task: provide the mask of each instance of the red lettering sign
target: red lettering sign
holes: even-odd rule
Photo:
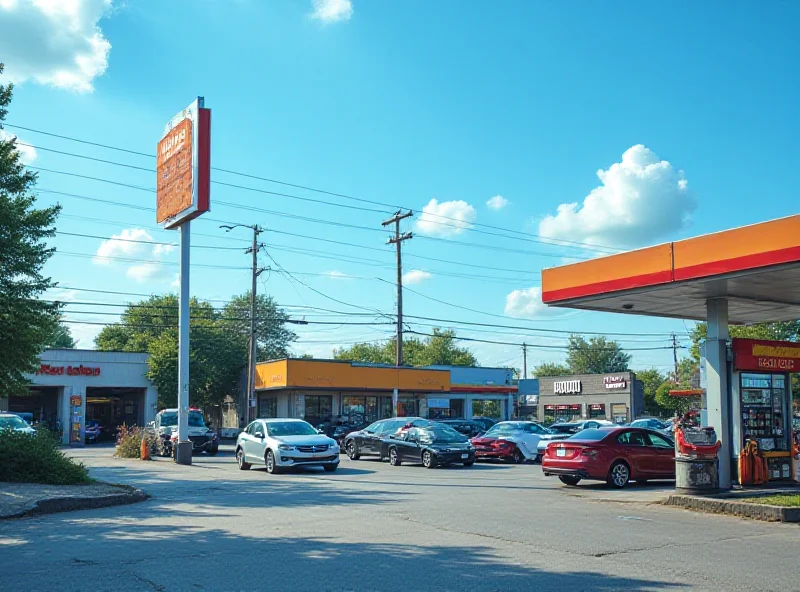
[[[59,375],[78,376],[88,376],[92,377],[100,375],[101,371],[100,367],[89,367],[81,365],[77,366],[55,366],[48,364],[42,364],[36,374],[39,375],[48,375],[55,376]]]
[[[732,347],[734,355],[734,369],[741,370],[772,372],[783,372],[792,373],[800,371],[800,343],[733,338]]]

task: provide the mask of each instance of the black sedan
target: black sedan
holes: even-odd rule
[[[483,434],[486,430],[483,424],[477,421],[465,419],[444,419],[437,422],[448,426],[469,438],[469,439]]]
[[[471,467],[475,461],[475,450],[471,443],[463,435],[444,425],[433,425],[425,427],[414,427],[400,434],[395,435],[384,440],[383,445],[391,465],[398,466],[403,462],[420,463],[425,467],[430,469],[442,465],[460,463],[467,467]]]
[[[342,448],[351,460],[357,460],[364,456],[377,456],[382,459],[386,457],[386,450],[382,448],[382,442],[384,438],[402,431],[413,426],[432,424],[432,422],[419,417],[404,417],[379,420],[360,430],[349,433],[344,437]]]

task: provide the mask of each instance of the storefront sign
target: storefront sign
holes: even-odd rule
[[[210,162],[210,110],[204,108],[203,98],[199,98],[169,121],[157,146],[156,216],[158,224],[164,224],[166,228],[174,228],[209,210]]]
[[[800,372],[800,343],[757,340],[733,338],[732,347],[734,355],[734,367],[738,370],[744,370],[768,372]]]
[[[450,400],[445,398],[427,398],[427,404],[429,408],[450,408]]]
[[[580,380],[571,380],[569,381],[558,381],[553,383],[554,389],[554,394],[571,394],[580,393],[582,388]]]
[[[76,366],[55,366],[48,364],[42,364],[35,374],[40,375],[63,375],[65,374],[69,376],[99,376],[101,372],[100,367],[86,367],[82,365]]]
[[[604,376],[604,385],[606,389],[625,389],[627,386],[627,381],[625,376]]]
[[[627,422],[628,418],[628,410],[626,404],[612,404],[611,409],[612,416],[615,423],[623,423]]]

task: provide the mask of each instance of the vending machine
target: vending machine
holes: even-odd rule
[[[731,384],[732,404],[732,431],[734,455],[738,458],[739,452],[749,443],[755,442],[760,455],[767,461],[767,480],[772,481],[793,481],[792,466],[793,447],[791,374],[800,371],[800,343],[778,342],[734,338],[732,342],[733,368]]]

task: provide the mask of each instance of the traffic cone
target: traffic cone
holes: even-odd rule
[[[141,460],[151,460],[149,448],[147,441],[145,437],[142,437],[141,443],[140,456]]]

